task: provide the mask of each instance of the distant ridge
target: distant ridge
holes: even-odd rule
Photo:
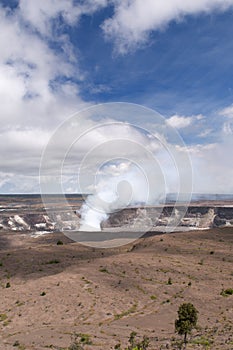
[[[233,199],[233,194],[212,194],[196,193],[192,193],[191,196],[191,202],[202,201],[232,201]],[[177,199],[177,194],[175,193],[171,193],[166,196],[166,202],[175,202]],[[184,194],[184,201],[186,201],[186,197]],[[182,200],[182,194],[181,196],[181,202]]]
[[[191,196],[191,202],[196,201],[233,201],[233,193],[231,194],[220,194],[196,193],[192,193]],[[11,197],[9,198],[16,197],[38,198],[42,197],[40,193],[27,193],[29,194],[17,193],[14,194],[10,193],[5,193],[7,194],[1,193],[0,197]],[[79,193],[51,194],[49,193],[47,194],[43,194],[43,196],[54,197],[64,196],[64,194],[67,198],[76,197],[81,197],[85,198],[89,195],[91,195],[92,194],[84,193],[83,194]],[[166,196],[166,202],[176,202],[178,194],[176,193],[168,193]],[[186,202],[187,200],[188,195],[184,194],[179,194],[179,201],[182,201]],[[184,198],[184,200],[181,199]]]

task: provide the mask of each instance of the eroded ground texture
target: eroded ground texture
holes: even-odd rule
[[[127,345],[128,338],[131,331],[136,331],[139,336],[147,335],[150,339],[150,349],[175,349],[180,338],[174,331],[174,323],[179,305],[185,302],[191,302],[199,311],[198,329],[193,332],[187,349],[233,349],[233,295],[225,296],[221,291],[233,287],[233,229],[228,227],[199,231],[156,235],[140,239],[132,244],[116,249],[101,249],[89,248],[73,242],[61,234],[52,233],[42,237],[34,238],[15,232],[2,232],[0,238],[0,349],[67,349],[72,343],[72,333],[83,333],[90,344],[85,345],[85,349],[113,349],[120,340],[123,347]],[[57,245],[58,240],[62,241],[64,245]]]

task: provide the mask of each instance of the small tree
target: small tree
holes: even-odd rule
[[[184,303],[180,305],[178,312],[178,318],[175,322],[175,330],[178,334],[183,335],[184,335],[184,340],[185,348],[186,350],[187,338],[187,334],[191,334],[192,329],[196,327],[198,316],[198,312],[192,303]]]

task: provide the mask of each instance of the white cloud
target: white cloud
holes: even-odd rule
[[[209,135],[210,135],[210,134],[213,130],[214,129],[209,129],[211,128],[207,129],[201,132],[198,136],[202,138],[204,138]]]
[[[71,26],[78,22],[82,15],[87,14],[89,15],[108,5],[108,0],[86,0],[81,3],[76,3],[72,0],[56,0],[36,1],[20,0],[19,3],[20,15],[24,21],[28,23],[36,30],[41,34],[45,36],[49,36],[53,35],[54,28],[53,27],[55,23],[52,21],[60,16],[62,17],[65,23]]]
[[[72,93],[63,90],[69,85],[69,79],[75,71],[73,66],[64,56],[60,55],[52,50],[45,41],[35,34],[33,34],[22,23],[18,12],[13,12],[9,15],[7,11],[0,8],[0,21],[1,25],[0,38],[0,96],[5,104],[1,104],[0,113],[2,122],[24,125],[33,125],[44,124],[44,126],[49,125],[49,117],[53,118],[54,111],[60,114],[74,110],[69,106],[73,99],[73,104],[80,102],[77,95],[77,91],[73,89]],[[51,83],[61,76],[67,80],[60,89],[51,89]],[[67,108],[64,108],[62,103],[67,97]]]
[[[55,1],[57,0],[35,1],[31,2],[26,0],[20,0],[19,5],[19,10],[20,10],[19,14],[22,16],[23,20],[31,24],[33,28],[39,32],[44,35],[51,35],[52,27],[51,20],[57,18],[58,15],[62,16],[65,21],[70,24],[74,23],[78,18],[79,14],[78,7],[75,11],[72,0],[63,0]]]
[[[72,50],[68,50],[70,44],[66,37],[59,38],[61,44],[65,47],[64,52],[59,53],[51,48],[46,40],[33,29],[46,30],[45,21],[43,26],[40,22],[40,12],[31,14],[31,2],[21,1],[19,7],[13,10],[6,9],[0,6],[0,114],[1,121],[0,132],[0,143],[1,153],[0,157],[2,186],[8,185],[8,187],[17,192],[17,186],[19,191],[26,188],[22,183],[21,187],[19,179],[23,180],[23,176],[34,175],[28,183],[33,185],[32,191],[36,188],[35,183],[38,179],[38,170],[40,162],[41,153],[51,133],[57,125],[71,114],[87,105],[79,96],[79,89],[71,80],[74,74],[78,79],[79,74],[77,66],[77,57],[71,57]],[[27,4],[28,6],[28,16],[32,16],[31,27],[25,25]],[[48,6],[52,4],[56,7],[61,2],[45,1],[43,5]],[[48,18],[58,13],[50,8],[48,12]],[[56,83],[57,78],[64,82]],[[41,2],[32,2],[36,6]],[[80,73],[80,80],[84,77]]]
[[[169,125],[175,128],[180,129],[184,128],[188,126],[193,122],[194,118],[193,116],[188,117],[176,115],[174,115],[167,119],[168,126]]]
[[[225,121],[222,128],[223,136],[231,135],[232,138],[233,132],[233,121],[232,123],[233,117],[233,104],[231,105],[226,107],[219,111],[219,115],[225,117]]]
[[[228,122],[225,122],[223,125],[223,133],[226,135],[233,135],[233,127],[232,123]]]
[[[113,17],[106,20],[105,21],[102,27],[105,33],[106,37],[113,39],[115,42],[118,53],[124,53],[131,49],[134,49],[148,40],[151,31],[156,30],[161,30],[172,21],[179,21],[188,15],[194,15],[202,13],[209,13],[215,10],[224,11],[233,5],[233,0],[169,0],[165,1],[155,0],[140,0],[122,1],[114,0],[115,10]]]
[[[200,144],[193,145],[185,147],[177,147],[177,152],[180,154],[188,152],[192,163],[193,175],[193,193],[210,193],[215,194],[219,193],[226,194],[233,194],[233,158],[229,154],[227,150],[233,147],[233,137],[229,135],[223,138],[222,142],[218,143]]]
[[[229,118],[233,118],[233,105],[231,105],[219,111],[219,115],[221,115]]]
[[[106,0],[89,0],[77,4],[70,0],[58,0],[34,1],[20,0],[17,9],[11,10],[0,7],[0,97],[1,101],[0,108],[1,125],[0,130],[0,146],[1,150],[0,159],[1,168],[0,179],[0,188],[13,192],[39,192],[38,171],[42,149],[45,145],[53,130],[67,117],[87,105],[80,97],[78,85],[72,82],[73,75],[80,80],[84,79],[83,75],[78,69],[78,60],[66,35],[58,36],[54,20],[61,16],[67,25],[75,25],[83,14],[91,14],[108,5],[110,1]],[[215,9],[224,10],[233,4],[233,0],[199,0],[193,1],[169,0],[165,2],[147,0],[146,6],[142,0],[122,1],[115,0],[111,1],[115,8],[115,15],[104,22],[103,29],[106,34],[115,40],[120,52],[124,52],[145,42],[151,30],[159,30],[173,20],[177,20],[188,14],[192,14],[211,11]],[[233,191],[232,180],[233,176],[232,172],[233,166],[230,164],[226,150],[233,146],[231,141],[232,131],[231,125],[226,124],[223,133],[226,138],[225,143],[210,149],[200,146],[190,152],[195,154],[194,163],[200,174],[196,178],[197,184],[203,184],[203,188],[212,188],[220,191],[224,185]],[[115,128],[109,128],[107,133],[95,129],[92,134],[88,134],[82,145],[81,152],[86,153],[93,146],[111,141],[111,134],[115,133]],[[200,121],[205,117],[201,115],[193,116],[184,116],[174,115],[168,119],[168,123],[173,127],[181,129],[192,127],[195,121]],[[132,137],[145,147],[155,153],[159,151],[157,144],[153,144],[153,140],[148,141],[144,136],[130,130],[126,125],[124,129],[118,130],[121,137]],[[225,116],[233,117],[233,106],[229,106],[219,113]],[[52,39],[56,41],[61,50],[55,52],[47,42]],[[69,142],[69,134],[64,133],[58,145],[63,149],[63,143]],[[212,175],[217,178],[216,184],[207,180]],[[111,151],[110,147],[103,155],[103,159]],[[122,150],[129,154],[130,150],[122,146]],[[90,121],[86,120],[85,129]],[[100,89],[106,88],[100,85]],[[94,125],[90,122],[90,128]],[[132,154],[136,151],[132,148]]]
[[[233,140],[232,135],[227,137],[220,143],[213,144],[209,145],[197,145],[192,147],[192,150],[189,150],[191,157],[193,166],[194,178],[194,186],[193,191],[197,193],[233,193],[233,159],[227,150],[232,149],[233,145]]]

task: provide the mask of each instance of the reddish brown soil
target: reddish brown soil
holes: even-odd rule
[[[42,238],[30,238],[24,235],[0,233],[0,350],[17,349],[36,350],[49,349],[67,349],[71,343],[71,336],[74,332],[89,334],[92,344],[84,349],[113,349],[119,339],[125,347],[130,333],[134,329],[141,337],[145,334],[151,338],[150,349],[176,349],[175,341],[181,339],[174,332],[174,323],[179,305],[185,302],[192,302],[199,311],[199,329],[194,331],[187,349],[207,349],[206,345],[195,345],[194,342],[204,344],[205,340],[210,343],[209,349],[233,350],[233,295],[226,297],[220,295],[222,289],[233,288],[233,228],[159,235],[139,239],[136,243],[116,249],[99,250],[72,243],[65,236],[52,234]],[[58,239],[64,241],[63,245],[56,245]],[[170,276],[172,284],[167,284]]]

